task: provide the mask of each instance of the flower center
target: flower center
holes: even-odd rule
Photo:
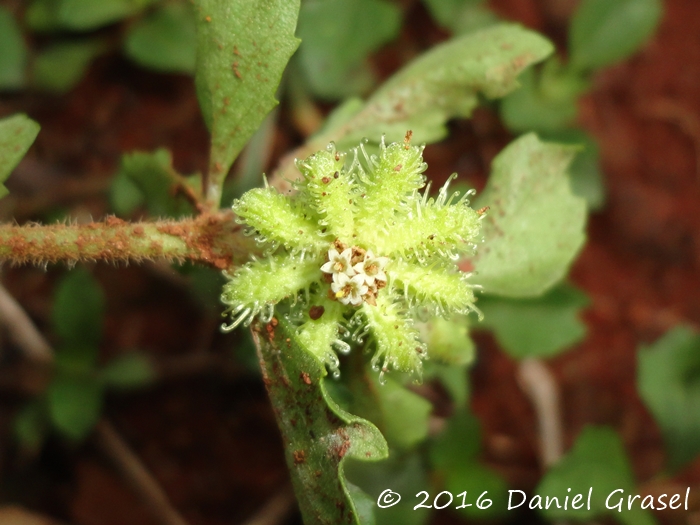
[[[327,262],[321,267],[321,271],[326,274],[331,283],[330,297],[343,303],[358,306],[365,302],[371,305],[376,305],[375,299],[378,291],[387,285],[387,277],[383,269],[390,260],[386,257],[376,257],[372,251],[355,246],[348,247],[336,239],[327,254]]]

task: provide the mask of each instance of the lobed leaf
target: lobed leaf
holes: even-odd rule
[[[474,259],[476,274],[473,282],[482,285],[485,293],[513,297],[527,297],[541,294],[564,276],[583,243],[586,214],[585,201],[572,194],[567,173],[567,169],[573,157],[574,148],[541,142],[534,134],[528,134],[514,141],[497,156],[492,165],[492,172],[485,190],[477,200],[475,206],[491,207],[482,223],[484,242]]]
[[[302,345],[294,329],[285,318],[280,318],[265,326],[255,324],[253,333],[262,369],[263,377],[285,444],[285,455],[305,525],[317,525],[337,523],[361,524],[358,508],[344,475],[345,459],[351,458],[363,461],[375,461],[388,457],[387,443],[375,426],[363,419],[353,416],[339,408],[328,394],[322,379],[327,373],[316,356]],[[366,501],[364,497],[361,502],[364,509]]]
[[[25,115],[20,114],[0,119],[0,199],[9,193],[3,183],[9,176],[14,168],[24,156],[31,145],[34,141],[40,129],[39,125]]]
[[[194,0],[197,26],[197,54],[196,83],[199,100],[203,115],[211,131],[212,143],[209,166],[210,194],[218,207],[223,179],[234,160],[248,140],[258,128],[264,118],[278,103],[275,96],[284,68],[300,42],[294,36],[300,0]]]

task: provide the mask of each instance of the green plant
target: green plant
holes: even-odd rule
[[[465,369],[473,355],[468,333],[475,288],[495,305],[497,295],[523,299],[540,296],[563,278],[584,239],[585,203],[570,191],[567,171],[576,149],[545,142],[530,133],[516,140],[495,159],[489,184],[470,209],[462,198],[449,198],[446,186],[433,198],[424,187],[422,149],[403,139],[410,128],[415,141],[433,143],[445,137],[447,120],[468,117],[482,96],[497,99],[516,89],[520,72],[551,54],[554,48],[543,37],[514,25],[499,25],[437,46],[400,70],[365,101],[352,98],[335,111],[320,132],[282,161],[265,188],[251,190],[233,204],[243,228],[221,203],[225,178],[235,158],[276,103],[275,93],[285,67],[299,41],[294,37],[299,3],[268,0],[235,3],[235,17],[230,2],[197,0],[194,4],[197,33],[196,83],[202,111],[211,132],[210,166],[205,177],[186,177],[174,171],[167,151],[126,155],[114,197],[126,213],[143,202],[157,221],[129,222],[113,217],[89,225],[0,226],[0,259],[18,263],[167,260],[201,263],[229,273],[222,297],[235,318],[229,327],[251,322],[264,379],[287,447],[285,452],[306,523],[369,522],[377,480],[394,480],[407,470],[420,491],[428,487],[425,452],[430,404],[406,386],[424,368],[422,377],[442,380],[458,405],[464,405],[467,387]],[[503,487],[503,482],[494,472],[477,466],[475,445],[458,465],[450,465],[442,451],[465,433],[477,434],[473,424],[456,419],[449,435],[431,442],[430,461],[449,483]],[[4,181],[36,136],[39,127],[24,116],[0,120],[0,181]],[[427,515],[400,506],[377,513],[376,520],[410,523]],[[365,330],[375,340],[378,375],[363,354]],[[381,460],[392,448],[404,457],[370,466],[347,462],[346,458]],[[470,277],[457,271],[453,256],[466,256],[476,272]],[[580,305],[580,297],[565,291],[555,297],[570,305]],[[123,2],[112,5],[102,20],[125,13]],[[91,425],[67,425],[82,437]],[[341,373],[338,381],[327,378],[326,366]],[[286,197],[290,179],[298,193]],[[341,154],[365,139],[348,157]],[[336,354],[350,352],[341,364]],[[469,468],[482,477],[470,477]]]

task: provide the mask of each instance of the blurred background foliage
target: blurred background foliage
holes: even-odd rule
[[[495,502],[488,510],[460,509],[464,519],[514,519],[504,511],[509,479],[482,461],[482,428],[470,405],[470,369],[480,354],[469,332],[489,332],[514,363],[553,358],[573,347],[587,336],[581,313],[591,303],[585,292],[566,280],[534,300],[486,296],[478,303],[485,316],[482,324],[456,318],[423,326],[432,353],[453,365],[428,363],[424,387],[414,387],[394,378],[383,387],[367,385],[377,397],[378,406],[365,406],[345,381],[326,380],[333,399],[351,411],[379,421],[391,449],[390,459],[377,464],[349,464],[348,479],[374,500],[386,487],[410,496],[421,491],[479,494],[487,490]],[[196,64],[196,28],[191,4],[183,0],[36,0],[0,4],[0,91],[5,96],[60,96],[74,90],[97,59],[119,53],[137,67],[156,73],[192,75]],[[382,79],[382,49],[406,37],[408,3],[385,0],[303,0],[297,32],[303,43],[290,63],[280,89],[284,104],[281,111],[274,110],[248,145],[226,185],[226,203],[260,182],[260,176],[272,155],[280,118],[292,119],[306,135],[317,132],[329,114],[328,126],[353,112],[353,101],[372,92]],[[499,102],[486,102],[513,136],[535,131],[544,139],[573,145],[579,150],[571,170],[571,186],[593,213],[604,209],[606,198],[598,144],[577,122],[578,102],[591,88],[599,71],[631,58],[653,35],[663,14],[661,0],[581,0],[574,9],[556,55],[522,75],[520,88]],[[73,447],[84,441],[103,415],[107,391],[144,389],[158,381],[161,373],[145,349],[120,349],[118,357],[100,358],[105,313],[110,302],[89,268],[61,274],[55,285],[52,312],[47,326],[56,349],[56,370],[44,391],[14,404],[13,426],[16,445],[24,457],[39,458],[48,435]],[[637,391],[662,431],[668,458],[667,476],[683,467],[700,453],[700,338],[691,327],[677,327],[654,344],[640,346]],[[196,177],[177,173],[169,150],[125,152],[108,190],[111,211],[121,217],[180,217],[192,212],[188,200],[170,190],[176,184],[186,188]],[[544,470],[534,492],[555,496],[569,488],[578,493],[592,485],[635,491],[636,483],[625,448],[614,428],[590,425],[579,434],[569,451],[553,466]],[[483,0],[424,0],[422,10],[446,39],[485,28],[499,21],[499,15]],[[216,319],[221,276],[212,270],[185,266],[166,272],[166,280],[186,289],[206,317]],[[541,521],[611,519],[627,524],[654,523],[656,518],[646,511],[612,514],[598,501],[590,511],[544,511]],[[407,496],[400,505],[374,513],[375,524],[424,524],[436,519],[428,509],[413,510],[414,500]],[[226,357],[253,375],[258,373],[249,336],[241,332]],[[7,502],[28,502],[7,486],[16,480],[5,478],[0,496]],[[43,219],[64,220],[70,210],[43,211]]]

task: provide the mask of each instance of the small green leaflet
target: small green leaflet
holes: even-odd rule
[[[305,75],[305,80],[316,95],[327,98],[337,99],[362,92],[372,84],[373,76],[367,68],[363,68],[364,62],[368,55],[397,35],[401,25],[401,12],[397,5],[381,0],[313,0],[303,2],[299,16],[299,24],[297,32],[302,41],[299,51],[299,62]]]
[[[18,89],[23,86],[25,78],[25,72],[27,53],[26,45],[20,29],[14,17],[10,11],[4,7],[0,5],[0,90],[13,89]]]
[[[584,293],[570,286],[560,285],[540,297],[523,299],[509,299],[485,296],[479,300],[478,305],[484,315],[484,321],[476,328],[490,328],[503,348],[512,357],[518,359],[551,357],[565,350],[582,339],[586,332],[586,327],[579,317],[580,310],[588,304],[588,299]]]
[[[663,433],[671,468],[675,470],[697,457],[700,452],[700,376],[700,335],[686,327],[680,326],[670,331],[651,346],[644,346],[639,350],[638,357],[637,383],[640,395],[656,419]]]
[[[58,43],[44,50],[36,56],[32,65],[32,84],[38,88],[62,94],[72,89],[83,77],[92,60],[105,50],[105,45],[98,39]]]
[[[627,510],[627,497],[636,495],[634,477],[621,440],[613,429],[602,427],[587,427],[582,431],[572,449],[554,466],[547,472],[537,488],[536,492],[541,501],[542,512],[549,520],[573,519],[589,521],[598,517],[609,516],[626,525],[654,525],[656,522],[649,512],[640,508],[640,497],[636,501],[631,510]],[[609,494],[621,488],[624,493],[616,493],[610,500],[611,505],[616,504],[620,497],[624,498],[622,512],[606,508],[605,501]],[[583,496],[576,504],[581,507],[575,510],[570,504],[566,510],[563,503],[568,495],[571,502],[577,493]],[[561,508],[551,503],[548,511],[545,508],[547,498],[557,497]],[[523,497],[515,493],[513,497],[513,505],[519,503]],[[587,501],[589,490],[591,490],[591,509],[587,510]],[[532,505],[531,501],[523,506]]]
[[[124,48],[127,55],[141,65],[159,71],[191,74],[195,72],[196,56],[196,28],[191,5],[184,3],[167,3],[146,17],[137,21],[130,27],[124,43]]]
[[[626,58],[635,52],[654,32],[663,12],[662,0],[583,0],[572,18],[569,34],[569,47],[571,64],[575,69],[584,70],[603,67]]]
[[[40,128],[38,124],[25,115],[17,114],[0,120],[0,198],[6,196],[8,192],[3,183],[9,176],[14,168],[24,156],[36,137]]]

